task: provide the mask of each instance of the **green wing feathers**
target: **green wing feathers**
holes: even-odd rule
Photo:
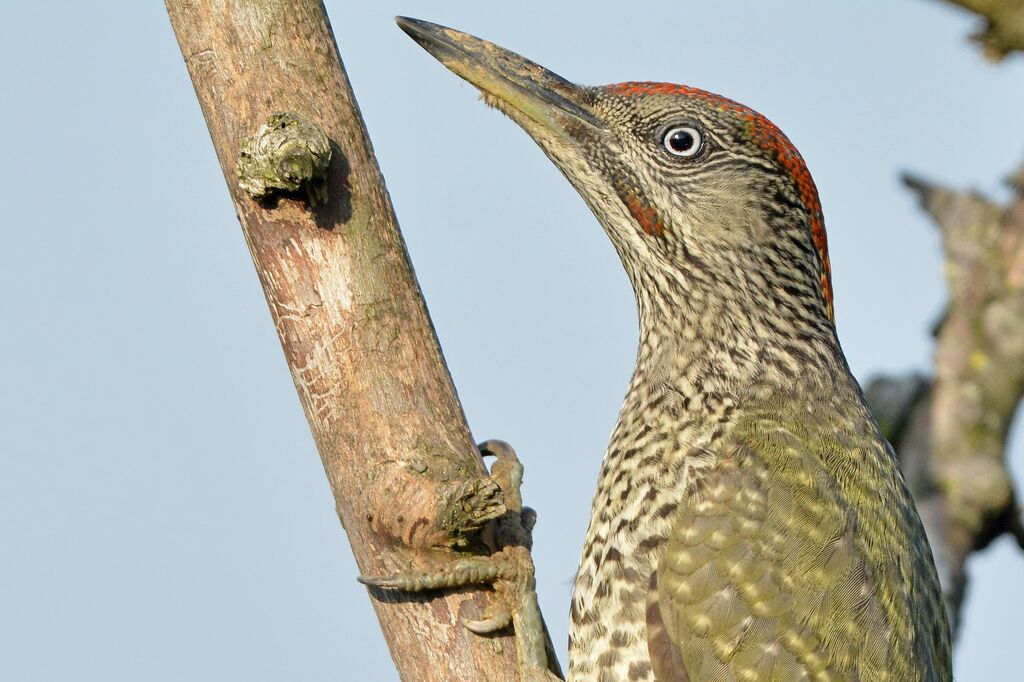
[[[817,680],[833,682],[949,682],[949,638],[938,585],[924,533],[890,450],[872,428],[861,434],[827,427],[808,414],[797,423],[785,422],[776,415],[762,416],[733,431],[749,436],[723,444],[717,464],[695,486],[689,502],[682,504],[652,585],[648,613],[673,643],[690,679],[704,682]]]

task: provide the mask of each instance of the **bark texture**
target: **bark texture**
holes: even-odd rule
[[[971,553],[983,549],[1003,533],[1011,533],[1024,550],[1024,524],[1006,459],[1007,440],[1013,419],[1024,393],[1024,166],[1008,181],[1014,196],[1004,206],[978,193],[943,188],[912,174],[903,179],[940,230],[949,298],[947,309],[935,329],[934,375],[883,376],[872,379],[866,387],[866,396],[885,434],[895,448],[929,536],[943,588],[951,625],[955,635],[967,583],[966,562]],[[1024,0],[946,0],[981,15],[985,27],[973,36],[988,57],[998,60],[1015,51],[1024,51]]]
[[[936,330],[934,377],[876,377],[865,391],[887,437],[896,449],[931,540],[954,633],[967,582],[966,559],[1006,531],[1013,534],[1024,549],[1024,536],[1012,480],[1006,465],[1007,436],[1018,404],[1024,394],[1024,189],[1016,183],[1015,198],[1004,207],[976,193],[949,190],[909,176],[904,179],[939,226],[945,255],[945,272],[950,294],[948,307]]]
[[[189,71],[297,389],[336,500],[337,511],[363,574],[375,575],[429,568],[458,551],[480,551],[472,537],[482,524],[506,512],[501,492],[486,473],[469,431],[427,313],[323,7],[319,0],[166,0],[166,6]],[[461,616],[479,617],[488,602],[485,592],[468,590],[423,596],[376,594],[372,601],[402,680],[429,682],[513,680],[517,668],[511,636],[478,637],[459,624]],[[332,150],[323,187],[255,200],[239,187],[239,152],[246,140],[281,111],[324,132]]]

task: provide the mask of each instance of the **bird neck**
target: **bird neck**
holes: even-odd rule
[[[857,391],[832,324],[825,316],[795,305],[779,305],[769,294],[746,282],[724,277],[707,276],[696,278],[673,272],[630,272],[637,298],[640,329],[637,363],[631,392],[639,386],[659,387],[693,399],[702,395],[729,396],[738,400],[760,396],[769,402],[772,396],[799,394],[809,397],[835,394],[840,387]]]

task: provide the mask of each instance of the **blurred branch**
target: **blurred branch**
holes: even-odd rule
[[[321,0],[166,0],[167,9],[197,95],[280,340],[359,568],[364,574],[381,575],[431,568],[452,556],[451,547],[483,551],[473,533],[506,510],[501,491],[487,473],[473,442],[432,327]],[[424,596],[379,594],[372,602],[401,679],[422,682],[514,679],[517,667],[514,639],[506,632],[480,638],[461,625],[462,618],[481,618],[489,600],[482,590],[467,588]]]
[[[1008,182],[1014,195],[1005,207],[976,192],[948,190],[911,174],[902,178],[940,229],[945,259],[944,268],[950,297],[947,309],[935,330],[934,378],[917,375],[872,378],[865,391],[868,402],[897,453],[931,541],[953,631],[957,632],[967,581],[966,562],[971,553],[984,548],[1003,533],[1010,533],[1024,550],[1024,522],[1006,463],[1007,438],[1017,407],[1024,395],[1024,164]],[[973,36],[990,59],[1000,60],[1013,51],[1024,51],[1024,0],[945,0],[982,16],[984,27]]]
[[[978,14],[983,18],[983,26],[970,37],[981,46],[986,57],[993,60],[998,61],[1004,58],[1013,51],[1024,51],[1024,0],[946,0],[946,2],[959,6]]]
[[[1002,533],[1013,533],[1024,548],[1021,519],[1005,457],[1008,434],[1016,408],[1024,394],[1024,190],[1020,174],[1010,181],[1015,197],[1004,207],[975,192],[950,190],[910,175],[903,178],[940,230],[945,258],[944,268],[950,296],[947,310],[937,328],[933,379],[918,376],[874,378],[865,392],[884,432],[896,450],[926,526],[944,589],[951,622],[955,632],[966,583],[965,562],[971,553],[982,549]]]

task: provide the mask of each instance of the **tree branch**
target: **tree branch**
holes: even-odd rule
[[[986,57],[995,61],[1001,60],[1014,51],[1024,51],[1024,0],[945,0],[950,3],[964,8],[980,15],[983,19],[982,27],[970,36],[972,40],[980,45]]]
[[[897,452],[931,540],[954,632],[967,578],[964,566],[970,553],[982,549],[1005,531],[1024,538],[1011,477],[1006,466],[1006,441],[1016,408],[1024,394],[1024,191],[1018,179],[1011,182],[1016,194],[1008,206],[1000,206],[976,192],[948,190],[911,175],[903,179],[938,225],[942,238],[950,301],[937,330],[933,377],[875,378],[867,388],[868,401]]]
[[[452,555],[451,547],[479,551],[472,538],[481,525],[505,512],[501,491],[487,475],[471,437],[422,299],[389,200],[320,0],[166,0],[167,9],[197,94],[290,369],[360,570],[370,576],[430,568]],[[378,595],[373,604],[402,680],[424,682],[513,680],[517,666],[511,636],[478,637],[460,625],[461,617],[481,617],[488,599],[481,591],[467,589],[428,597]],[[252,137],[263,124],[296,126],[308,139],[267,144]],[[282,166],[254,168],[254,157],[263,147],[285,149]],[[245,145],[246,188],[265,198],[259,203],[239,188],[239,152]],[[326,164],[326,177],[317,193],[302,183],[322,173]],[[331,153],[327,164],[319,131],[326,135]],[[305,149],[315,152],[307,159],[287,155]]]

